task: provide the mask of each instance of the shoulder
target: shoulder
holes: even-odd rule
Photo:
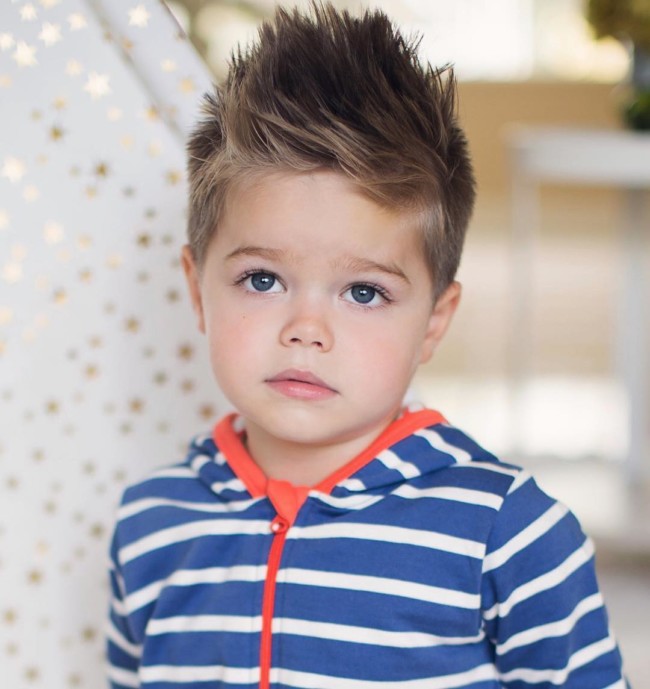
[[[471,492],[493,508],[489,537],[489,550],[496,550],[524,531],[518,542],[531,542],[549,532],[574,542],[583,542],[585,538],[578,522],[568,508],[543,490],[529,471],[522,467],[502,460],[486,450],[468,435],[456,427],[445,422],[424,430],[428,441],[437,451],[451,455],[454,461],[448,465],[440,479],[448,485]]]

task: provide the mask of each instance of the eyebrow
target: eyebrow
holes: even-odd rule
[[[359,257],[345,257],[340,263],[346,268],[355,272],[380,272],[395,276],[410,284],[410,280],[398,265],[394,263],[385,264]]]
[[[245,245],[247,246],[239,247],[231,252],[226,256],[226,260],[228,260],[242,256],[250,256],[262,258],[269,260],[276,261],[285,256],[285,252],[281,250],[256,246]]]
[[[404,272],[397,264],[391,263],[385,264],[361,257],[347,256],[334,262],[334,267],[340,266],[348,270],[355,272],[378,272],[393,275],[411,285],[410,281]],[[249,256],[263,258],[272,261],[277,261],[287,258],[287,252],[282,250],[251,245],[247,245],[237,248],[231,252],[226,256],[226,260],[230,260],[243,256]]]

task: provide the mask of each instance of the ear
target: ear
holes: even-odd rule
[[[186,279],[193,309],[198,319],[198,327],[201,332],[205,334],[205,322],[200,284],[200,277],[199,272],[191,252],[189,245],[185,245],[182,250],[181,261]]]
[[[450,284],[438,298],[431,313],[427,327],[421,353],[420,363],[425,363],[430,359],[438,344],[444,336],[457,309],[461,296],[461,284],[455,281]]]

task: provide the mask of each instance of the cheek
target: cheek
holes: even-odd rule
[[[264,350],[264,342],[268,342],[264,319],[253,314],[243,314],[239,309],[216,308],[211,311],[207,321],[207,334],[213,367],[216,371],[227,375],[233,372],[233,367],[238,367],[240,373],[244,371],[247,363],[251,363]]]

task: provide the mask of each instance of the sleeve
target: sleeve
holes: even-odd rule
[[[495,521],[488,541],[482,579],[482,612],[485,631],[494,646],[495,662],[502,687],[512,689],[557,689],[624,689],[628,686],[623,676],[621,655],[609,628],[607,612],[596,580],[592,542],[584,535],[577,521],[567,508],[542,492],[525,472],[512,486]]]
[[[126,603],[125,585],[118,562],[117,528],[111,545],[110,562],[110,603],[106,628],[106,640],[107,676],[111,689],[123,689],[140,687],[138,672],[142,650],[141,646],[134,642],[129,626],[129,620]]]

